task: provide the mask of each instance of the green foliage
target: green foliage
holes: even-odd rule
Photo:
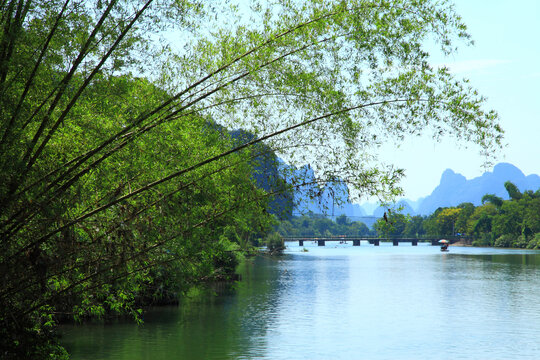
[[[540,201],[532,191],[525,191],[521,193],[514,184],[508,181],[505,185],[511,199],[503,202],[496,201],[497,207],[486,207],[486,205],[475,209],[468,222],[469,231],[476,237],[484,239],[489,235],[495,239],[494,246],[522,248],[537,248],[536,235],[540,233]]]
[[[118,199],[146,186],[150,182],[213,154],[225,152],[232,147],[232,139],[210,127],[210,121],[196,116],[176,121],[172,121],[126,145],[128,151],[112,155],[84,177],[85,181],[72,184],[64,199],[44,208],[36,209],[32,220],[23,232],[9,243],[3,243],[5,252],[2,265],[3,277],[23,278],[24,284],[10,280],[4,290],[4,299],[21,308],[2,308],[37,321],[36,311],[26,311],[45,305],[52,306],[57,313],[71,314],[77,321],[92,317],[102,318],[117,313],[131,314],[139,320],[136,304],[146,298],[156,301],[172,301],[181,288],[198,281],[222,280],[230,277],[238,261],[236,254],[240,247],[247,248],[253,237],[266,231],[274,220],[265,210],[269,197],[255,185],[251,176],[253,169],[246,160],[252,156],[248,150],[230,156],[227,162],[216,162],[201,171],[194,171],[180,182],[163,184],[136,198],[117,203]],[[38,166],[55,168],[65,156],[78,156],[86,144],[92,146],[107,129],[114,129],[122,119],[123,112],[113,118],[114,98],[107,98],[108,106],[103,108],[104,113],[94,113],[100,108],[86,103],[84,99],[79,102],[81,108],[88,106],[79,117],[85,122],[83,126],[67,123],[50,142],[48,156]],[[116,88],[116,95],[137,101],[134,93],[151,93],[158,98],[161,94],[146,82],[128,77],[124,79],[114,78],[98,80],[93,86],[100,88],[103,82],[112,84],[122,83],[122,90]],[[88,220],[80,220],[89,210],[103,206],[108,206]],[[101,98],[97,90],[96,95],[88,94],[88,99],[99,103]],[[91,123],[97,119],[103,125],[99,128],[92,128]],[[80,144],[81,148],[68,146],[70,140]],[[149,95],[145,95],[148,105],[153,101]],[[42,334],[44,324],[35,329]],[[35,341],[26,336],[22,341]],[[31,246],[26,237],[37,244]],[[212,227],[200,226],[212,222]],[[48,237],[40,240],[42,232]]]
[[[471,203],[463,203],[457,207],[439,208],[432,214],[426,217],[417,216],[405,219],[405,226],[403,230],[400,222],[393,213],[386,220],[380,218],[374,226],[379,237],[420,237],[424,235],[430,237],[444,237],[454,235],[469,238],[474,246],[489,246],[523,248],[538,248],[537,237],[540,232],[540,198],[531,191],[524,191],[523,196],[509,200],[503,200],[492,195],[483,196],[484,204],[476,207]],[[394,227],[394,223],[399,225]]]
[[[406,224],[403,234],[404,237],[420,237],[424,235],[425,234],[425,230],[423,226],[423,219],[422,217],[417,215],[410,218],[408,222]]]
[[[493,245],[496,247],[512,247],[513,245],[516,241],[517,237],[510,234],[506,234],[502,235],[496,239]]]
[[[524,235],[521,235],[517,237],[512,244],[512,247],[517,248],[525,248],[527,247],[529,243],[529,239]]]
[[[483,196],[481,200],[483,205],[485,202],[489,202],[496,206],[498,208],[500,208],[501,207],[503,203],[503,199],[493,194],[487,194]]]
[[[69,359],[67,352],[58,343],[59,335],[57,331],[56,324],[53,314],[53,309],[49,307],[42,307],[34,312],[32,317],[28,317],[13,319],[0,318],[3,324],[0,328],[0,342],[2,354],[2,359],[10,360],[27,359]]]
[[[470,216],[474,213],[475,206],[471,203],[467,202],[468,203],[463,203],[458,206],[461,210],[455,223],[455,232],[461,234],[466,234],[468,233],[467,228],[467,224],[469,220]]]
[[[488,204],[483,205],[475,208],[474,212],[471,215],[467,223],[467,233],[472,235],[478,237],[482,236],[482,234],[487,234],[491,233],[492,217],[497,214],[497,210],[493,204],[488,203]]]
[[[500,209],[499,213],[493,216],[492,229],[495,236],[499,236],[503,234],[508,234],[512,235],[517,238],[522,232],[522,228],[523,214],[525,210],[524,205],[517,201],[504,201]]]
[[[347,225],[348,221],[348,219],[346,215],[340,215],[340,216],[336,218],[336,223],[339,225]]]
[[[379,237],[445,237],[458,236],[471,239],[474,246],[488,246],[522,248],[538,248],[538,237],[540,233],[540,197],[536,196],[536,192],[527,190],[523,192],[523,196],[509,200],[503,200],[493,195],[487,195],[483,197],[483,205],[476,207],[471,203],[463,203],[457,207],[439,208],[432,214],[426,217],[419,216],[407,217],[401,214],[394,212],[387,213],[387,218],[378,219],[374,226],[374,230]],[[308,228],[317,227],[311,223],[317,221],[309,218],[301,221]],[[309,236],[306,231],[295,231],[289,230],[282,233]],[[328,220],[323,223],[319,220],[317,224],[319,229],[328,230],[329,226],[323,226]],[[282,223],[281,229],[287,229],[290,223]],[[318,235],[325,235],[320,231],[313,231]],[[329,230],[329,234],[338,235],[338,234]]]
[[[265,239],[265,243],[269,251],[272,253],[280,252],[285,249],[285,246],[282,238],[278,233],[274,232],[268,234]]]
[[[483,202],[489,202],[476,208],[467,205],[469,215],[467,219],[467,232],[474,237],[473,244],[485,246],[492,244],[499,247],[530,248],[537,248],[537,236],[540,232],[540,201],[535,192],[528,190],[521,193],[513,183],[508,181],[504,184],[510,196],[510,200],[503,200],[493,195],[487,195],[483,197]],[[458,217],[459,228],[461,228],[463,223]]]
[[[528,242],[527,247],[529,249],[539,249],[540,247],[540,233],[538,233]]]
[[[522,227],[523,231],[529,234],[535,234],[540,233],[540,197],[536,197],[531,199],[524,197],[524,211]]]
[[[389,211],[386,218],[381,218],[377,220],[373,227],[378,237],[382,238],[391,237],[397,237],[402,236],[406,228],[409,218],[405,215],[400,213],[394,212]]]
[[[479,236],[476,236],[472,243],[473,246],[492,246],[493,244],[493,240],[491,234],[487,233],[480,233]]]
[[[507,190],[509,197],[513,200],[520,200],[523,196],[519,190],[516,185],[509,181],[508,181],[504,183],[505,189]]]
[[[337,217],[335,221],[322,216],[310,214],[302,216],[293,216],[290,220],[280,222],[276,229],[276,230],[280,235],[285,237],[312,236],[338,236],[342,235],[353,236],[360,236],[371,235],[372,233],[364,223],[356,221],[352,221],[344,215]]]
[[[462,209],[458,208],[445,208],[440,211],[437,217],[437,229],[439,235],[448,235],[453,236],[455,233],[455,225],[460,213]]]

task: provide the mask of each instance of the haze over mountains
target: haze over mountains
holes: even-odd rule
[[[509,197],[504,185],[505,181],[512,181],[522,192],[525,190],[531,190],[535,191],[540,188],[540,176],[536,174],[525,176],[522,171],[513,165],[508,163],[499,163],[494,167],[493,172],[486,172],[481,176],[468,180],[460,174],[456,173],[450,169],[445,170],[442,174],[440,184],[433,191],[430,195],[423,199],[416,210],[418,214],[425,215],[430,214],[439,207],[443,207],[456,206],[464,202],[470,202],[476,205],[480,205],[482,197],[486,194],[493,194],[507,200]]]
[[[434,212],[438,207],[445,207],[456,206],[464,202],[471,202],[476,206],[481,204],[482,197],[486,194],[494,194],[504,199],[509,198],[504,185],[505,181],[512,181],[521,191],[530,190],[537,191],[540,187],[540,176],[535,174],[525,176],[521,170],[509,163],[498,163],[491,172],[486,172],[481,176],[468,180],[464,176],[449,169],[443,172],[439,185],[427,196],[416,201],[405,199],[397,202],[402,208],[401,213],[413,215],[428,215]],[[356,204],[347,203],[340,206],[333,204],[331,193],[345,191],[338,186],[324,191],[321,201],[313,202],[301,199],[297,211],[303,212],[308,211],[318,214],[325,213],[329,215],[338,216],[344,214],[353,219],[364,221],[369,226],[369,218],[375,219],[382,216],[385,210],[372,203]],[[326,211],[322,210],[326,207]]]

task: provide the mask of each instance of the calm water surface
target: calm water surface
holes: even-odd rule
[[[540,359],[540,252],[534,251],[451,247],[449,253],[441,253],[438,247],[382,244],[378,248],[363,242],[359,248],[348,245],[333,245],[322,247],[306,243],[307,253],[291,243],[286,255],[278,259],[256,258],[240,268],[244,280],[234,285],[217,289],[214,297],[208,293],[194,294],[178,306],[153,309],[146,314],[144,326],[138,326],[130,322],[63,327],[63,343],[75,359],[405,359]]]

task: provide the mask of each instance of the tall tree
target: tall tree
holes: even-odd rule
[[[498,213],[494,205],[490,203],[484,205],[476,207],[474,211],[471,215],[468,220],[467,227],[467,233],[474,236],[478,237],[484,234],[491,234],[492,218]],[[483,245],[489,245],[488,243]]]
[[[510,181],[506,181],[504,184],[506,190],[507,190],[509,197],[513,200],[520,200],[523,196],[523,194],[521,193],[516,185]]]
[[[437,227],[439,235],[449,235],[454,236],[456,231],[455,225],[461,211],[461,208],[446,208],[439,212],[436,218]]]
[[[500,209],[500,213],[495,215],[493,219],[492,230],[495,238],[496,238],[502,235],[510,235],[516,238],[520,235],[523,221],[524,207],[523,205],[516,201],[504,201]]]
[[[475,207],[472,203],[466,202],[467,203],[462,203],[458,205],[461,210],[455,223],[455,229],[456,233],[465,234],[469,235],[467,228],[467,224],[470,217],[475,211]]]

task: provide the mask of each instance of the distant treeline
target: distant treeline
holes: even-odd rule
[[[284,237],[289,237],[304,236],[308,237],[315,236],[338,236],[342,235],[353,236],[361,236],[376,235],[376,232],[370,230],[364,222],[352,221],[345,215],[338,216],[335,221],[327,218],[324,215],[309,213],[306,215],[293,217],[288,220],[283,221],[278,225],[277,230],[278,234]]]
[[[321,215],[310,214],[299,217],[294,217],[289,221],[282,221],[276,231],[282,236],[337,236],[341,235],[358,236],[374,235],[382,238],[387,237],[444,237],[459,236],[471,239],[473,245],[482,246],[510,247],[535,249],[540,248],[540,189],[535,192],[528,190],[521,193],[516,185],[507,180],[505,187],[509,195],[509,200],[505,200],[492,194],[486,194],[482,199],[482,205],[476,206],[469,202],[462,203],[456,207],[441,207],[429,216],[411,216],[390,210],[373,225],[373,229],[369,229],[364,223],[350,220],[344,214],[333,221]]]

